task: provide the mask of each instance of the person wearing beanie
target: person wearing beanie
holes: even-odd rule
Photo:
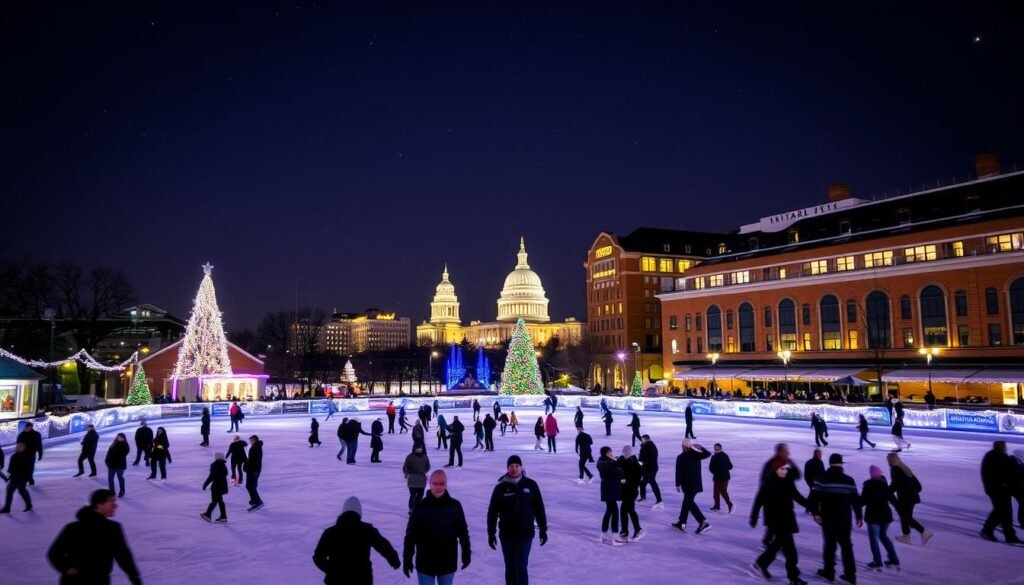
[[[577,426],[577,436],[575,442],[575,451],[579,458],[578,465],[579,471],[578,484],[588,483],[593,480],[593,475],[586,466],[587,463],[593,461],[592,452],[593,439],[589,434],[585,432],[581,426]],[[586,475],[586,480],[583,479]]]
[[[632,520],[633,530],[633,536],[629,538],[630,542],[635,542],[642,538],[646,532],[640,525],[639,519],[636,509],[636,500],[639,494],[639,488],[643,473],[642,466],[634,454],[632,446],[623,446],[622,454],[617,461],[625,476],[625,482],[622,486],[622,503],[620,508],[621,522],[621,540],[629,537],[628,522]]]
[[[605,509],[601,524],[601,543],[616,546],[626,543],[629,539],[620,535],[618,527],[620,511],[618,502],[622,500],[622,486],[626,482],[623,470],[617,464],[610,447],[605,446],[600,448],[600,455],[596,465],[600,478],[600,499],[605,505]]]
[[[76,515],[76,521],[66,525],[48,549],[47,557],[51,564],[61,575],[61,583],[109,583],[111,571],[115,560],[125,573],[131,585],[141,585],[142,581],[120,524],[112,520],[118,506],[116,494],[111,490],[99,489],[91,493],[89,506],[79,509]]]
[[[713,484],[713,507],[709,510],[714,511],[720,511],[720,504],[721,498],[725,500],[727,507],[728,513],[732,513],[734,507],[728,492],[728,487],[731,476],[730,472],[733,466],[729,457],[724,451],[721,444],[717,443],[713,446],[714,452],[709,461],[708,470],[712,474]]]
[[[219,509],[219,515],[215,522],[223,524],[227,523],[226,508],[223,498],[228,492],[228,471],[224,453],[216,452],[214,458],[214,462],[211,463],[208,476],[202,487],[204,492],[208,486],[211,487],[211,502],[205,512],[200,514],[201,518],[207,522],[211,522],[211,516],[215,507]]]
[[[851,516],[855,516],[858,529],[863,526],[860,496],[853,478],[844,473],[842,455],[834,452],[829,458],[829,467],[821,479],[814,484],[810,497],[811,508],[815,521],[822,527],[824,543],[823,552],[824,567],[818,571],[818,575],[831,582],[835,579],[836,553],[837,545],[841,552],[843,572],[840,576],[841,580],[851,585],[856,584],[856,564],[851,540],[852,522]]]
[[[870,478],[863,483],[861,498],[865,508],[864,517],[868,527],[868,536],[873,559],[867,566],[874,570],[881,570],[883,566],[899,568],[900,563],[894,546],[887,533],[889,525],[893,520],[890,504],[898,506],[898,503],[893,495],[881,469],[872,464],[869,468]],[[885,547],[887,558],[883,564],[880,551],[879,542]]]
[[[710,457],[710,453],[705,450],[700,444],[691,442],[687,437],[682,443],[682,452],[676,457],[675,480],[676,490],[684,495],[678,520],[671,525],[682,532],[686,532],[686,523],[691,512],[698,525],[696,534],[703,534],[710,529],[710,524],[695,503],[696,495],[703,491],[701,461]]]
[[[362,520],[362,508],[360,500],[354,495],[345,500],[340,514],[335,525],[324,530],[313,553],[313,561],[317,568],[325,574],[324,583],[328,585],[373,585],[373,575],[370,553],[371,549],[375,550],[396,570],[401,567],[401,561],[397,552],[388,540],[372,525]]]
[[[471,555],[468,527],[461,503],[449,495],[447,474],[442,470],[436,470],[430,476],[428,493],[411,515],[405,536],[403,554],[403,573],[410,578],[414,569],[418,573],[418,583],[449,584],[453,582],[455,573],[459,566],[459,550],[461,546],[461,568],[466,569],[470,563]]]
[[[521,457],[512,454],[507,460],[507,473],[500,478],[491,495],[487,513],[487,524],[488,544],[492,550],[496,550],[500,539],[505,568],[505,585],[527,585],[529,581],[528,572],[529,556],[536,529],[540,546],[544,546],[548,538],[546,513],[541,492],[537,483],[523,473]]]
[[[763,507],[764,513],[764,523],[769,534],[769,540],[764,551],[755,561],[753,567],[756,575],[767,580],[771,578],[768,568],[775,560],[779,551],[783,553],[788,581],[790,585],[806,585],[806,581],[801,579],[798,564],[798,556],[793,537],[799,530],[794,510],[794,501],[807,509],[811,503],[799,492],[794,481],[789,477],[790,463],[787,458],[775,457],[768,463],[768,474],[760,484],[749,519],[750,527],[756,528],[758,516]]]

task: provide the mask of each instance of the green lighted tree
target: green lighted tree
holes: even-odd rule
[[[642,382],[641,377],[639,372],[636,372],[632,381],[630,391],[630,395],[635,396],[642,396],[643,394]]]
[[[501,378],[503,394],[542,394],[544,389],[533,344],[525,325],[524,319],[520,318],[517,322],[512,334],[504,369]]]
[[[152,403],[152,396],[146,380],[144,368],[140,362],[136,368],[126,400],[126,405],[146,405]]]

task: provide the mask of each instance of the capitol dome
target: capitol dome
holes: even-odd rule
[[[442,276],[442,280],[436,287],[436,293],[431,304],[431,314],[430,323],[460,323],[459,310],[460,304],[456,295],[454,286],[450,281],[446,264]]]
[[[518,262],[515,268],[506,278],[498,303],[498,313],[497,320],[513,322],[522,316],[526,321],[539,322],[549,322],[550,318],[548,314],[548,301],[540,278],[528,265],[524,239],[522,237],[518,254]]]

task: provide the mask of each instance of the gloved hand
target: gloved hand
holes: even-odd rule
[[[390,562],[390,566],[395,570],[399,569],[402,565],[401,561],[397,558],[394,559],[394,560]]]
[[[496,550],[497,544],[497,540],[496,536],[492,534],[493,535],[489,535],[488,539],[488,543],[489,547],[493,550]]]
[[[539,542],[540,546],[544,546],[547,542],[548,538],[546,530],[539,532]]]
[[[413,568],[411,564],[405,563],[402,568],[403,572],[407,578],[411,578],[411,575],[413,571]]]

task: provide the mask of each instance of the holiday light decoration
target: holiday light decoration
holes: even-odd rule
[[[204,276],[198,290],[182,344],[179,350],[177,362],[172,375],[173,379],[193,378],[208,374],[232,376],[232,372],[228,353],[227,342],[223,327],[222,316],[217,305],[216,295],[212,279],[212,265],[208,262],[203,266]]]
[[[467,372],[463,362],[463,354],[462,349],[453,342],[451,345],[449,356],[446,365],[446,387],[450,389],[456,387],[465,377]]]
[[[643,394],[642,381],[639,372],[635,372],[635,374],[631,384],[630,395],[635,396],[642,396]]]
[[[341,382],[348,384],[354,384],[358,381],[357,379],[355,370],[350,360],[347,360],[341,375]]]
[[[125,404],[129,406],[146,405],[152,403],[152,396],[148,385],[144,368],[141,363],[137,365],[126,400]]]
[[[64,359],[51,362],[39,360],[30,360],[22,357],[0,348],[0,357],[8,358],[28,367],[39,368],[56,368],[77,361],[81,361],[87,368],[105,371],[123,371],[128,365],[136,360],[138,356],[138,352],[134,352],[130,357],[117,365],[107,366],[100,363],[84,349],[80,350],[74,354]]]
[[[490,388],[490,361],[484,353],[482,345],[478,349],[476,372],[478,382],[485,388]]]
[[[505,365],[501,378],[503,394],[542,394],[544,389],[533,344],[525,325],[524,319],[520,317],[517,321],[512,333]]]

